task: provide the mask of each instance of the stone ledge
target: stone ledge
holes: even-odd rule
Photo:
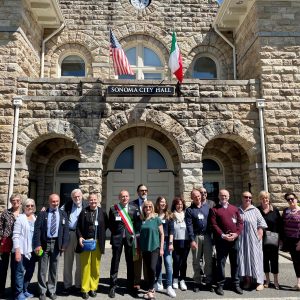
[[[300,162],[268,162],[267,165],[268,168],[300,168]]]

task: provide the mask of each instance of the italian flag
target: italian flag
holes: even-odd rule
[[[171,70],[172,74],[174,74],[180,83],[183,81],[183,74],[182,59],[180,51],[177,43],[176,36],[175,32],[173,32],[172,37],[172,42],[169,60],[169,67]]]

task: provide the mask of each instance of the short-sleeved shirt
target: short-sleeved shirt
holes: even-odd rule
[[[153,251],[156,249],[160,247],[160,240],[159,227],[162,223],[161,219],[159,217],[156,217],[149,219],[142,222],[140,234],[140,245],[141,251]]]

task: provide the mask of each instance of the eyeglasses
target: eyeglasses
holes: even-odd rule
[[[27,208],[32,207],[34,207],[34,205],[26,205]]]
[[[148,190],[146,189],[144,190],[139,190],[139,192],[148,192]]]
[[[151,208],[152,210],[152,206],[144,206],[144,208]]]
[[[252,197],[250,196],[242,196],[247,199],[252,199]]]
[[[206,192],[200,192],[201,195],[206,194],[208,193]]]
[[[287,198],[286,200],[287,202],[291,202],[295,200],[295,198]]]

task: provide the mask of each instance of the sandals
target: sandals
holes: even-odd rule
[[[270,282],[271,281],[265,281],[264,286],[264,288],[269,288]]]

